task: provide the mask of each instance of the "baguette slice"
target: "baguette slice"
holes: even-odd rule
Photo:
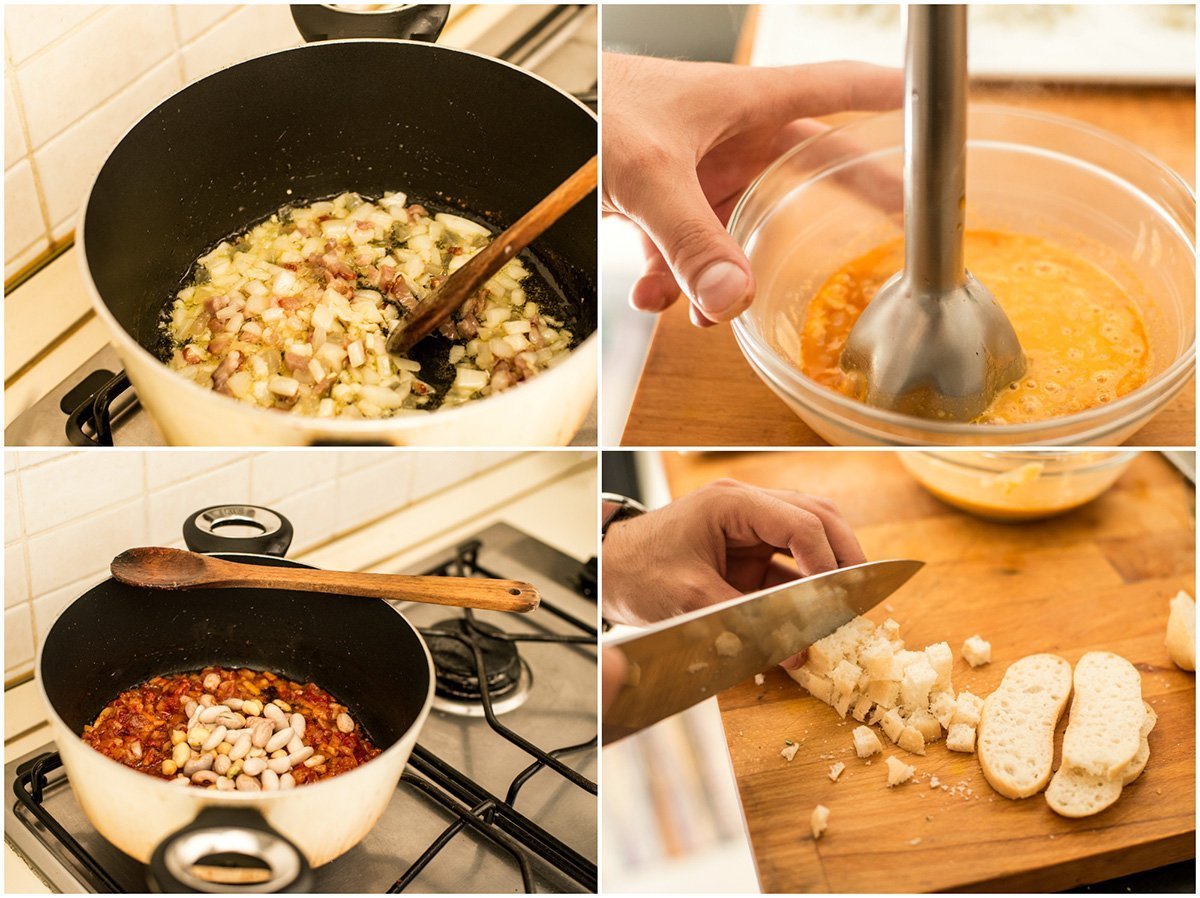
[[[1195,602],[1186,592],[1180,591],[1170,602],[1170,607],[1165,643],[1172,661],[1182,670],[1195,671],[1196,638],[1195,619],[1196,610]]]
[[[1145,704],[1142,698],[1140,675],[1134,666],[1124,658],[1111,652],[1086,652],[1076,665],[1074,673],[1074,692],[1069,723],[1063,738],[1061,767],[1071,768],[1100,777],[1118,780],[1138,752],[1145,715]]]
[[[977,736],[977,754],[985,777],[995,790],[1005,797],[1016,799],[1028,797],[1042,790],[1050,778],[1053,766],[1055,729],[1071,691],[1071,667],[1063,658],[1050,654],[1034,654],[1018,660],[1007,669],[999,687],[984,701]]]
[[[1144,770],[1150,754],[1148,737],[1157,720],[1156,714],[1151,707],[1145,704],[1146,715],[1141,729],[1139,750],[1123,774],[1116,777],[1102,777],[1073,768],[1063,766],[1057,771],[1045,793],[1046,800],[1052,810],[1065,817],[1076,818],[1093,815],[1117,802],[1124,786],[1136,780]]]

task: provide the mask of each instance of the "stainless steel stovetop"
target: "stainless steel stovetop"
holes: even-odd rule
[[[519,643],[527,695],[519,707],[498,715],[498,722],[537,748],[551,752],[591,789],[578,785],[556,770],[537,765],[534,756],[494,730],[482,716],[464,716],[435,708],[421,733],[417,750],[384,816],[362,843],[340,858],[316,871],[314,892],[364,893],[400,890],[428,893],[489,893],[522,891],[528,885],[540,892],[594,891],[597,854],[597,678],[595,632],[598,622],[597,604],[579,590],[584,564],[506,524],[496,524],[466,542],[432,555],[404,572],[488,573],[533,582],[542,591],[543,606],[527,616],[475,612],[476,620],[513,633],[575,637],[588,636],[574,621],[583,622],[592,632],[586,643],[530,641]],[[145,892],[145,868],[97,835],[76,802],[61,767],[49,775],[39,807],[83,849],[81,861],[24,802],[12,797],[5,809],[5,836],[9,844],[54,891],[66,892],[117,890]],[[401,610],[418,629],[432,629],[463,612],[434,606],[406,605]],[[17,784],[19,766],[55,748],[49,744],[4,766],[8,784]],[[479,824],[484,793],[508,804],[492,810],[492,824]],[[526,860],[529,883],[524,882],[520,864],[510,848]],[[439,850],[438,842],[452,826],[459,829]],[[103,874],[87,871],[93,862]]]

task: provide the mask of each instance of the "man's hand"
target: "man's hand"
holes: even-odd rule
[[[865,557],[850,527],[830,501],[788,490],[763,489],[724,479],[704,487],[656,511],[611,526],[602,553],[604,615],[611,620],[633,624],[647,624],[789,580],[863,562]],[[776,559],[776,553],[790,553],[794,566]]]
[[[623,215],[642,228],[648,267],[631,292],[631,304],[644,311],[659,312],[667,308],[683,290],[691,301],[692,323],[703,326],[732,319],[748,307],[756,290],[749,262],[723,226],[744,189],[769,163],[793,146],[823,129],[807,118],[847,110],[884,110],[899,107],[903,94],[902,71],[850,62],[770,68],[684,62],[605,53],[603,117],[603,210]]]

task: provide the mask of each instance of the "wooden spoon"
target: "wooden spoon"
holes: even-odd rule
[[[393,329],[387,340],[387,352],[395,354],[405,354],[417,343],[444,322],[509,261],[596,188],[598,181],[598,159],[594,155],[590,160],[447,279],[444,284],[430,295]]]
[[[128,585],[160,589],[221,588],[247,587],[344,594],[382,599],[500,611],[529,612],[539,607],[540,595],[533,585],[521,581],[441,576],[419,576],[346,572],[237,563],[185,550],[161,547],[141,547],[128,550],[114,558],[110,570],[115,579]]]

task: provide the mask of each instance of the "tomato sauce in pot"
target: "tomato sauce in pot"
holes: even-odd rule
[[[137,687],[124,691],[104,707],[93,724],[85,726],[82,738],[88,745],[112,759],[147,774],[188,785],[224,791],[268,791],[291,788],[341,774],[371,760],[380,753],[345,707],[314,683],[300,684],[267,671],[211,667],[195,672],[155,677]]]

